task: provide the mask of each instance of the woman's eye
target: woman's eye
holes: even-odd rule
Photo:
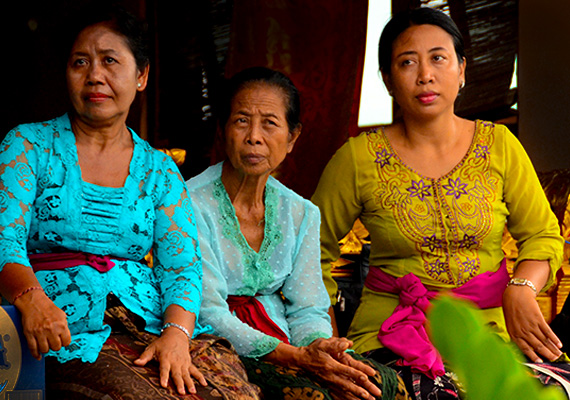
[[[438,61],[442,61],[446,58],[444,56],[440,55],[436,55],[433,57],[434,61],[440,62]]]
[[[105,59],[105,63],[108,64],[112,64],[117,62],[116,59],[115,59],[111,57],[106,57]]]
[[[402,66],[407,66],[412,65],[413,61],[409,59],[405,59],[407,60],[403,60],[401,63]]]
[[[82,66],[87,64],[87,61],[84,59],[78,59],[74,60],[72,64],[75,66]]]

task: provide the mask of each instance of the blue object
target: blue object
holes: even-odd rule
[[[25,400],[41,400],[45,398],[45,365],[44,358],[37,360],[33,357],[28,348],[27,342],[23,334],[20,319],[20,314],[14,306],[10,305],[2,305],[0,308],[0,400],[8,400],[12,399]]]

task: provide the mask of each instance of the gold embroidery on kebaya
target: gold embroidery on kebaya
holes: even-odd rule
[[[374,193],[377,202],[383,209],[392,211],[399,231],[409,240],[413,242],[423,261],[424,270],[432,278],[440,282],[453,285],[462,285],[476,275],[481,267],[478,252],[484,239],[490,234],[493,224],[493,206],[499,181],[490,168],[490,149],[494,141],[492,124],[477,121],[474,139],[464,158],[452,171],[438,179],[427,178],[405,165],[392,148],[383,132],[379,130],[368,133],[368,149],[373,157],[378,175],[378,186]]]

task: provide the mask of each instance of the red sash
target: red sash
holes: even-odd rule
[[[254,296],[238,296],[230,295],[227,299],[230,311],[235,313],[235,314],[240,320],[253,328],[278,339],[285,343],[290,344],[287,335],[271,320],[263,306]]]

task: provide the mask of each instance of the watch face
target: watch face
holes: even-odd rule
[[[512,282],[516,284],[526,284],[526,279],[520,278],[512,278]]]

